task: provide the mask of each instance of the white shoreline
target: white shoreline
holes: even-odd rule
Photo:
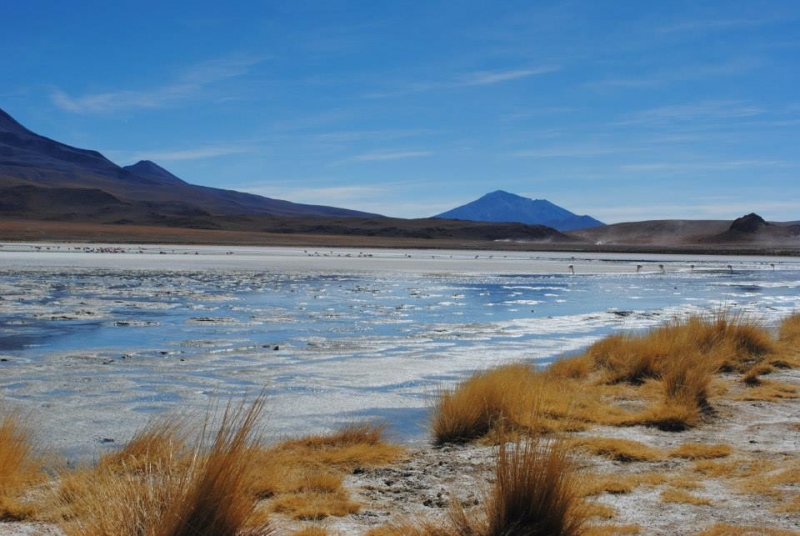
[[[90,268],[147,270],[156,268],[177,271],[230,270],[303,273],[326,272],[400,272],[466,274],[590,274],[658,273],[663,272],[705,270],[800,269],[800,259],[764,256],[660,254],[544,252],[345,248],[307,248],[240,246],[144,245],[0,242],[0,269],[60,268]]]

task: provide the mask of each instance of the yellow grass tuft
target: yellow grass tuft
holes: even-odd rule
[[[591,474],[584,474],[580,480],[580,496],[585,497],[599,496],[604,493],[608,493],[614,495],[620,495],[629,493],[639,486],[657,486],[665,483],[667,479],[662,473],[648,472],[623,475],[619,474],[605,475]]]
[[[688,492],[682,489],[666,489],[661,494],[661,498],[662,502],[669,503],[688,504],[698,506],[709,506],[713,504],[709,499],[703,497],[699,497]]]
[[[667,357],[668,347],[664,345],[658,332],[654,332],[649,338],[626,334],[613,334],[595,343],[586,352],[605,373],[607,383],[614,383],[625,382],[636,385],[640,385],[649,378],[659,377],[661,364]]]
[[[694,472],[713,478],[745,478],[766,473],[775,470],[775,462],[770,460],[745,460],[732,458],[728,460],[700,460],[694,463],[692,468]]]
[[[668,479],[668,485],[673,488],[688,490],[697,490],[701,489],[705,487],[703,483],[694,478],[690,476],[684,476],[679,474]]]
[[[580,355],[559,359],[550,364],[547,370],[550,378],[580,380],[588,378],[592,371],[593,365],[592,359],[587,355]]]
[[[435,444],[462,443],[488,437],[499,443],[509,432],[526,434],[584,430],[591,423],[617,424],[628,418],[628,412],[612,403],[612,398],[624,389],[595,383],[590,379],[574,376],[572,370],[585,368],[587,357],[572,357],[556,362],[552,369],[536,370],[525,364],[512,364],[477,373],[453,388],[441,391],[437,397],[432,413],[431,428]],[[573,368],[574,361],[580,364]]]
[[[531,410],[533,403],[531,386],[535,372],[525,364],[511,364],[489,371],[476,373],[453,389],[444,389],[438,394],[432,418],[432,432],[436,444],[469,442],[487,435],[494,429],[507,427],[518,421],[517,416]]]
[[[23,424],[20,415],[16,413],[12,413],[0,419],[0,521],[18,521],[28,519],[35,515],[35,508],[30,502],[25,500],[25,496],[30,487],[43,481],[42,461],[34,452],[32,436],[29,428]]]
[[[268,524],[256,517],[255,502],[248,493],[247,473],[259,448],[259,439],[256,430],[258,420],[263,410],[264,398],[259,396],[250,406],[227,407],[223,415],[220,427],[212,434],[206,426],[194,445],[189,446],[183,439],[182,427],[173,421],[165,420],[138,434],[129,446],[116,453],[104,456],[95,467],[63,475],[57,498],[58,509],[54,513],[66,535],[103,536],[130,534],[145,536],[235,536],[247,528],[260,535],[271,534]]]
[[[315,435],[283,442],[257,454],[257,460],[249,474],[251,494],[261,499],[269,500],[265,507],[272,511],[294,519],[317,520],[332,516],[341,517],[358,511],[359,505],[352,501],[343,484],[344,476],[358,469],[387,465],[397,460],[406,451],[398,446],[389,444],[383,439],[384,427],[372,424],[352,424],[330,435]]]
[[[796,347],[800,342],[800,313],[794,313],[783,320],[779,327],[778,336],[779,343],[792,344]]]
[[[299,458],[303,458],[307,463],[313,463],[350,470],[359,467],[365,467],[385,465],[397,459],[404,451],[401,447],[387,443],[384,438],[385,427],[374,423],[363,423],[346,425],[335,433],[328,435],[309,436],[284,442],[275,449],[280,452],[293,453]]]
[[[292,536],[329,536],[330,534],[325,528],[317,526],[311,525],[313,526],[307,526],[299,530],[292,533]]]
[[[575,467],[569,457],[567,445],[559,440],[545,441],[534,439],[500,445],[495,470],[495,483],[484,504],[484,511],[480,513],[467,512],[457,507],[451,513],[452,534],[483,536],[508,536],[542,534],[555,534],[567,536],[580,534],[588,519],[584,505],[579,497],[578,483],[575,476]]]
[[[613,507],[599,502],[590,502],[585,503],[584,512],[587,518],[595,519],[610,520],[616,517],[618,513]]]
[[[625,525],[613,524],[599,524],[590,526],[583,532],[583,536],[613,536],[636,535],[643,534],[642,529],[639,525],[629,524]]]
[[[795,531],[752,526],[738,525],[733,525],[722,523],[717,523],[700,532],[697,536],[797,536],[797,532]]]
[[[656,449],[647,446],[642,443],[627,439],[600,437],[580,437],[570,441],[568,446],[583,450],[595,455],[604,457],[621,462],[629,462],[656,461],[662,459],[662,454]]]
[[[680,458],[692,460],[705,460],[723,458],[728,456],[732,453],[732,449],[729,445],[719,444],[685,443],[671,452],[669,456],[675,458]]]
[[[766,466],[763,471],[749,473],[738,481],[738,489],[744,493],[761,495],[769,498],[776,502],[775,511],[786,513],[795,513],[800,512],[800,490],[797,489],[797,485],[800,480],[800,461],[795,458],[782,460],[773,466]]]
[[[355,513],[359,511],[360,506],[351,500],[343,487],[334,491],[307,489],[294,493],[290,493],[279,496],[273,502],[271,508],[274,512],[287,515],[296,520],[320,520],[330,517],[341,517]]]

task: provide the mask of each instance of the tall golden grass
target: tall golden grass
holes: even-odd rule
[[[462,529],[459,534],[474,534],[482,536],[516,536],[553,535],[568,536],[580,534],[587,520],[586,512],[581,507],[574,465],[568,456],[568,447],[561,441],[524,440],[515,444],[510,448],[505,444],[500,446],[495,474],[496,481],[486,505],[485,517],[477,523],[466,515],[456,516],[457,526]]]
[[[147,536],[234,536],[238,534],[272,534],[268,523],[256,516],[255,501],[249,493],[248,473],[260,448],[257,424],[264,407],[264,397],[260,396],[250,405],[228,406],[216,431],[212,432],[207,421],[199,438],[192,443],[187,442],[185,429],[178,421],[166,419],[139,433],[130,444],[119,452],[102,457],[94,467],[62,475],[57,494],[54,513],[67,536],[114,536],[124,534]]]
[[[22,421],[22,417],[17,413],[10,413],[0,419],[0,521],[10,521],[27,519],[35,515],[35,508],[30,502],[25,500],[25,495],[31,486],[44,480],[44,474],[42,470],[42,460],[35,454],[31,431]]]
[[[779,328],[778,337],[779,341],[783,343],[793,344],[797,345],[800,341],[800,313],[794,313],[783,320]]]
[[[367,536],[569,536],[582,534],[589,517],[589,511],[582,502],[576,467],[570,458],[567,444],[561,441],[530,438],[500,444],[495,469],[495,481],[482,506],[468,511],[456,503],[442,522],[404,523],[371,530]]]
[[[512,364],[489,371],[476,373],[453,389],[444,389],[438,394],[432,420],[432,430],[435,443],[440,445],[447,443],[465,443],[485,436],[495,429],[518,426],[522,423],[520,416],[531,411],[534,404],[536,372],[524,364]]]
[[[641,334],[613,334],[595,343],[582,355],[559,360],[546,370],[537,370],[526,364],[518,363],[478,372],[452,389],[443,389],[437,396],[432,413],[431,429],[435,444],[462,443],[490,437],[499,430],[532,433],[559,430],[577,430],[589,424],[624,425],[644,424],[665,430],[680,431],[696,426],[711,412],[712,381],[719,371],[734,371],[752,375],[766,372],[765,361],[782,348],[769,331],[738,315],[719,313],[714,315],[697,315],[674,321]],[[791,337],[794,319],[788,319],[782,328],[783,337]]]

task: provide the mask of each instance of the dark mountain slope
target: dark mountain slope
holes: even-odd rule
[[[146,210],[171,212],[173,206],[199,210],[214,215],[275,215],[304,217],[323,216],[361,217],[377,215],[334,207],[300,204],[239,192],[189,184],[153,163],[144,161],[124,168],[116,165],[98,152],[73,147],[31,132],[0,109],[0,191],[12,186],[25,185],[41,188],[77,188],[87,190],[101,190],[124,202],[134,205],[144,202]],[[89,206],[82,212],[90,212],[95,199],[90,197],[86,199]],[[29,213],[27,217],[36,218],[36,213]]]

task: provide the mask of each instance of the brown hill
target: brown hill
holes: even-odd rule
[[[768,222],[756,214],[749,214],[732,222],[728,220],[657,220],[614,224],[573,232],[569,235],[587,240],[599,248],[632,247],[647,249],[664,249],[685,248],[692,249],[716,247],[728,250],[739,248],[747,250],[768,250],[772,249],[793,250],[800,250],[800,225],[795,224]]]

